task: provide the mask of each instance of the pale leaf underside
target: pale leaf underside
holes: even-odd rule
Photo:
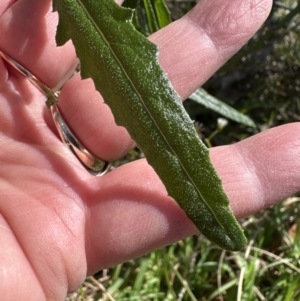
[[[182,106],[181,100],[171,85],[167,77],[159,66],[157,58],[158,48],[135,30],[131,22],[133,14],[132,10],[118,6],[113,0],[53,0],[54,10],[59,12],[59,22],[57,36],[57,45],[62,45],[71,38],[81,63],[81,72],[82,78],[92,78],[97,89],[111,109],[118,125],[124,126],[145,154],[147,160],[162,180],[170,196],[176,200],[188,216],[205,236],[223,248],[230,250],[238,250],[245,247],[246,241],[242,230],[235,219],[229,206],[229,201],[222,187],[221,181],[217,175],[211,163],[208,150],[199,139],[192,122]]]

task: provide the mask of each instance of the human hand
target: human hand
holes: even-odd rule
[[[141,255],[154,249],[171,243],[198,232],[175,202],[169,197],[157,176],[143,159],[121,167],[100,178],[91,177],[58,138],[49,112],[44,103],[46,98],[23,77],[5,63],[0,60],[0,234],[0,267],[1,299],[6,300],[62,300],[67,292],[73,290],[85,279],[86,275]],[[269,13],[271,1],[242,0],[222,1],[202,0],[195,9],[182,19],[153,35],[150,39],[161,47],[159,59],[178,93],[184,98],[205,81],[253,35]],[[238,218],[274,204],[300,189],[297,156],[300,151],[297,140],[300,126],[295,123],[264,132],[234,145],[219,147],[211,149],[211,158],[222,180],[231,202],[231,207]],[[54,89],[64,84],[78,63],[71,43],[57,49],[54,38],[58,15],[51,13],[51,0],[2,0],[0,6],[0,49],[22,64],[49,86]],[[117,159],[135,145],[124,129],[116,126],[110,111],[94,88],[90,79],[81,82],[77,74],[65,86],[59,98],[60,109],[65,119],[83,144],[98,157],[110,161]]]

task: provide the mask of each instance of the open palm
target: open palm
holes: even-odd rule
[[[59,139],[49,112],[45,105],[45,97],[24,78],[0,59],[0,282],[1,300],[63,300],[67,292],[76,288],[88,274],[130,259],[195,233],[197,230],[174,201],[168,197],[163,185],[144,159],[122,166],[100,178],[89,175]],[[0,49],[22,64],[50,87],[54,89],[65,84],[59,99],[60,109],[66,120],[83,144],[96,155],[105,160],[112,161],[124,155],[134,144],[125,129],[116,126],[110,111],[94,88],[91,80],[80,81],[79,74],[68,80],[78,63],[72,44],[57,48],[54,39],[58,16],[51,12],[51,0],[2,0],[0,4]],[[188,15],[149,38],[161,47],[159,60],[174,86],[183,99],[206,80],[252,36],[267,16],[271,5],[271,0],[215,1],[203,0]],[[231,207],[239,218],[271,205],[299,190],[299,124],[295,123],[271,130],[234,145],[211,149],[211,158],[221,178],[231,201]]]

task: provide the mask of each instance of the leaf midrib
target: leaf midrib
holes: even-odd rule
[[[125,69],[115,53],[114,52],[110,45],[109,41],[105,38],[105,36],[95,22],[84,5],[81,1],[82,0],[77,0],[78,3],[82,8],[95,29],[99,34],[107,45],[107,46],[111,51],[115,59],[121,68],[127,79],[138,97],[143,105],[147,113],[150,117],[150,118],[155,125],[166,144],[175,156],[177,159],[180,165],[195,188],[201,198],[210,210],[213,215],[218,223],[225,232],[227,236],[228,236],[223,226],[217,218],[217,217],[214,212],[200,192],[189,174],[182,163],[177,154],[171,146],[153,117],[151,113],[148,109],[142,97],[138,91],[134,84],[131,80]]]

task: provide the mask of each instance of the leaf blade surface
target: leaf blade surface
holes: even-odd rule
[[[221,115],[227,118],[250,127],[255,128],[256,128],[256,126],[254,122],[247,116],[238,111],[215,97],[207,93],[204,89],[200,88],[199,89],[189,96],[188,98]]]
[[[159,176],[166,187],[169,195],[175,199],[203,234],[218,245],[229,250],[238,250],[245,247],[246,241],[241,228],[235,219],[229,206],[229,201],[222,187],[221,181],[217,175],[211,163],[208,150],[199,139],[192,122],[184,109],[180,98],[171,85],[167,77],[158,64],[158,48],[135,30],[131,22],[133,15],[133,11],[127,8],[120,7],[111,0],[94,1],[90,0],[53,0],[53,7],[59,14],[59,22],[57,36],[57,45],[62,45],[71,38],[81,63],[81,72],[82,78],[92,78],[97,89],[111,109],[118,125],[124,126],[145,154],[147,160]]]

